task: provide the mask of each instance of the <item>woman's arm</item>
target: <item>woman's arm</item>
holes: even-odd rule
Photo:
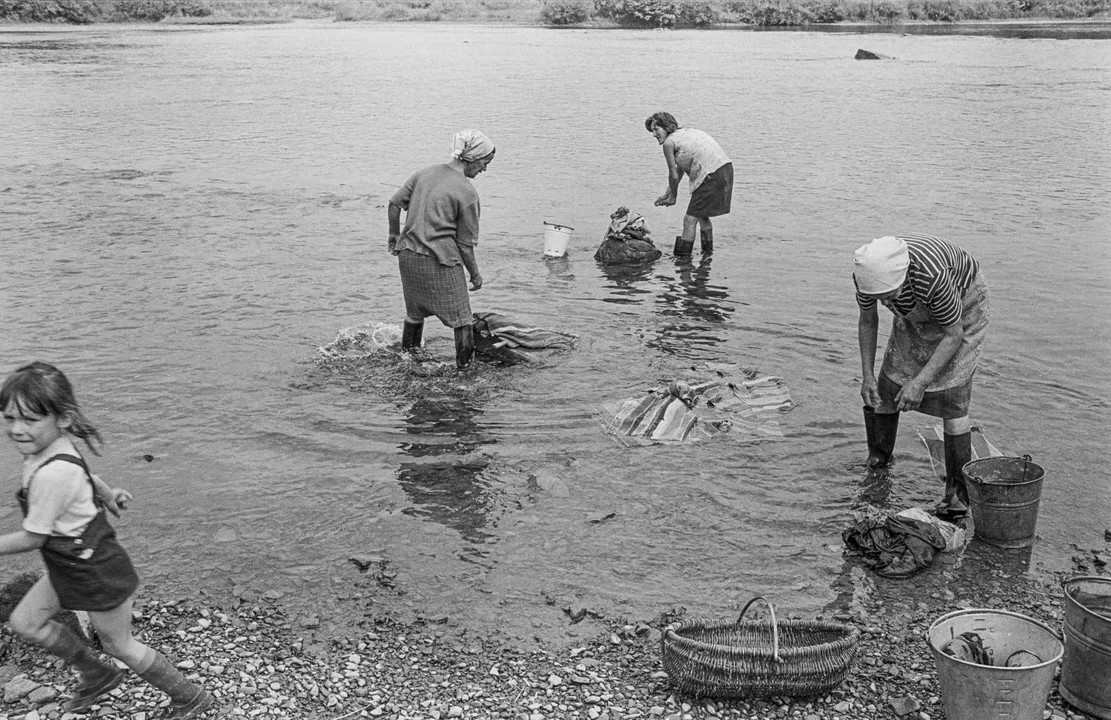
[[[473,246],[461,245],[459,249],[464,265],[469,274],[471,283],[471,290],[477,291],[482,287],[483,279],[479,272]]]
[[[47,539],[46,535],[36,533],[32,533],[22,529],[17,531],[0,536],[0,555],[14,554],[38,549],[42,547]]]
[[[664,141],[663,146],[663,152],[668,168],[668,191],[655,201],[655,205],[671,206],[676,203],[679,182],[682,176],[682,171],[679,169],[675,159],[675,154],[674,143],[669,139]]]
[[[391,201],[388,206],[388,230],[389,234],[388,241],[388,251],[395,255],[397,254],[396,245],[400,235],[400,221],[402,208],[398,205]]]
[[[873,305],[869,310],[860,308],[858,322],[858,341],[861,360],[862,376],[861,396],[866,406],[875,407],[880,404],[880,400],[874,366],[877,347],[878,325],[878,315],[877,306]]]

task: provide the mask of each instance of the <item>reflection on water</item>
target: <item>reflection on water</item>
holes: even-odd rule
[[[413,438],[400,446],[402,453],[414,459],[400,464],[396,474],[399,484],[413,503],[404,513],[411,516],[429,519],[457,531],[468,544],[461,551],[471,559],[485,557],[485,553],[472,545],[485,543],[494,536],[487,531],[488,513],[493,503],[491,484],[484,476],[489,464],[489,459],[473,455],[486,445],[497,442],[477,421],[484,411],[469,405],[463,398],[422,398],[413,404],[406,416],[404,431]]]
[[[1047,21],[1033,22],[1011,21],[989,22],[924,23],[920,24],[864,25],[847,24],[829,25],[807,25],[805,31],[839,34],[898,34],[932,36],[966,35],[1014,39],[1047,39],[1074,40],[1111,39],[1111,25],[1104,21]],[[768,26],[750,29],[760,32],[798,32],[798,28],[788,27]]]
[[[722,325],[736,310],[725,285],[711,284],[712,257],[701,257],[696,265],[690,258],[675,258],[675,278],[665,278],[664,287],[656,298],[659,315],[669,320],[659,328],[656,337],[648,342],[648,346],[676,356],[687,357],[698,354],[693,349],[715,347],[723,341],[725,329]]]
[[[599,262],[598,267],[607,281],[604,287],[609,293],[602,298],[603,302],[626,305],[637,305],[642,303],[645,298],[639,297],[651,293],[650,289],[640,286],[653,275],[653,263],[641,263],[610,265]]]

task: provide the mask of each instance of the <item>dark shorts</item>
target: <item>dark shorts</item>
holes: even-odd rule
[[[464,269],[462,265],[452,266],[442,266],[435,257],[421,254],[408,250],[402,250],[398,256],[407,316],[414,319],[436,316],[448,327],[455,328],[470,325],[473,321]]]
[[[687,215],[700,218],[724,215],[730,213],[733,182],[733,168],[731,163],[727,163],[708,175],[705,179],[692,194],[686,211]]]
[[[924,414],[943,419],[955,419],[967,416],[969,411],[973,378],[969,377],[964,383],[947,389],[924,393],[922,401],[916,411]],[[881,398],[881,404],[877,412],[893,412],[895,407],[894,400],[903,387],[881,373],[876,384]]]

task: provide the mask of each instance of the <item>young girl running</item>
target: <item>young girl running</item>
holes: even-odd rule
[[[53,619],[62,609],[86,611],[106,653],[122,661],[148,683],[169,695],[170,703],[163,719],[198,718],[213,702],[211,695],[182,676],[164,656],[134,639],[131,626],[133,594],[139,580],[126,553],[117,542],[104,510],[117,514],[132,497],[126,490],[111,488],[90,473],[72,438],[81,438],[94,454],[99,454],[100,434],[79,409],[71,384],[60,370],[45,362],[35,362],[17,369],[0,387],[0,404],[8,435],[24,459],[22,485],[17,496],[24,515],[22,530],[0,536],[0,555],[39,550],[48,572],[31,588],[12,612],[8,623],[18,636],[55,654],[78,671],[81,680],[72,697],[64,703],[64,710],[78,713],[88,711],[101,696],[120,685],[127,672],[103,660],[71,630]]]

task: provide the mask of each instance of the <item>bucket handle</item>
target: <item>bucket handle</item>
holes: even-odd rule
[[[1020,457],[1023,461],[1022,483],[1027,481],[1028,464],[1032,461],[1032,456],[1029,454],[1025,454]],[[968,478],[973,481],[980,484],[986,484],[982,476],[976,475],[968,475]]]
[[[772,644],[773,658],[776,663],[780,663],[778,629],[774,609],[770,602],[765,598],[761,596],[757,596],[748,601],[741,612],[736,623],[738,625],[743,621],[745,614],[751,605],[757,601],[763,601],[770,613],[772,625]]]

